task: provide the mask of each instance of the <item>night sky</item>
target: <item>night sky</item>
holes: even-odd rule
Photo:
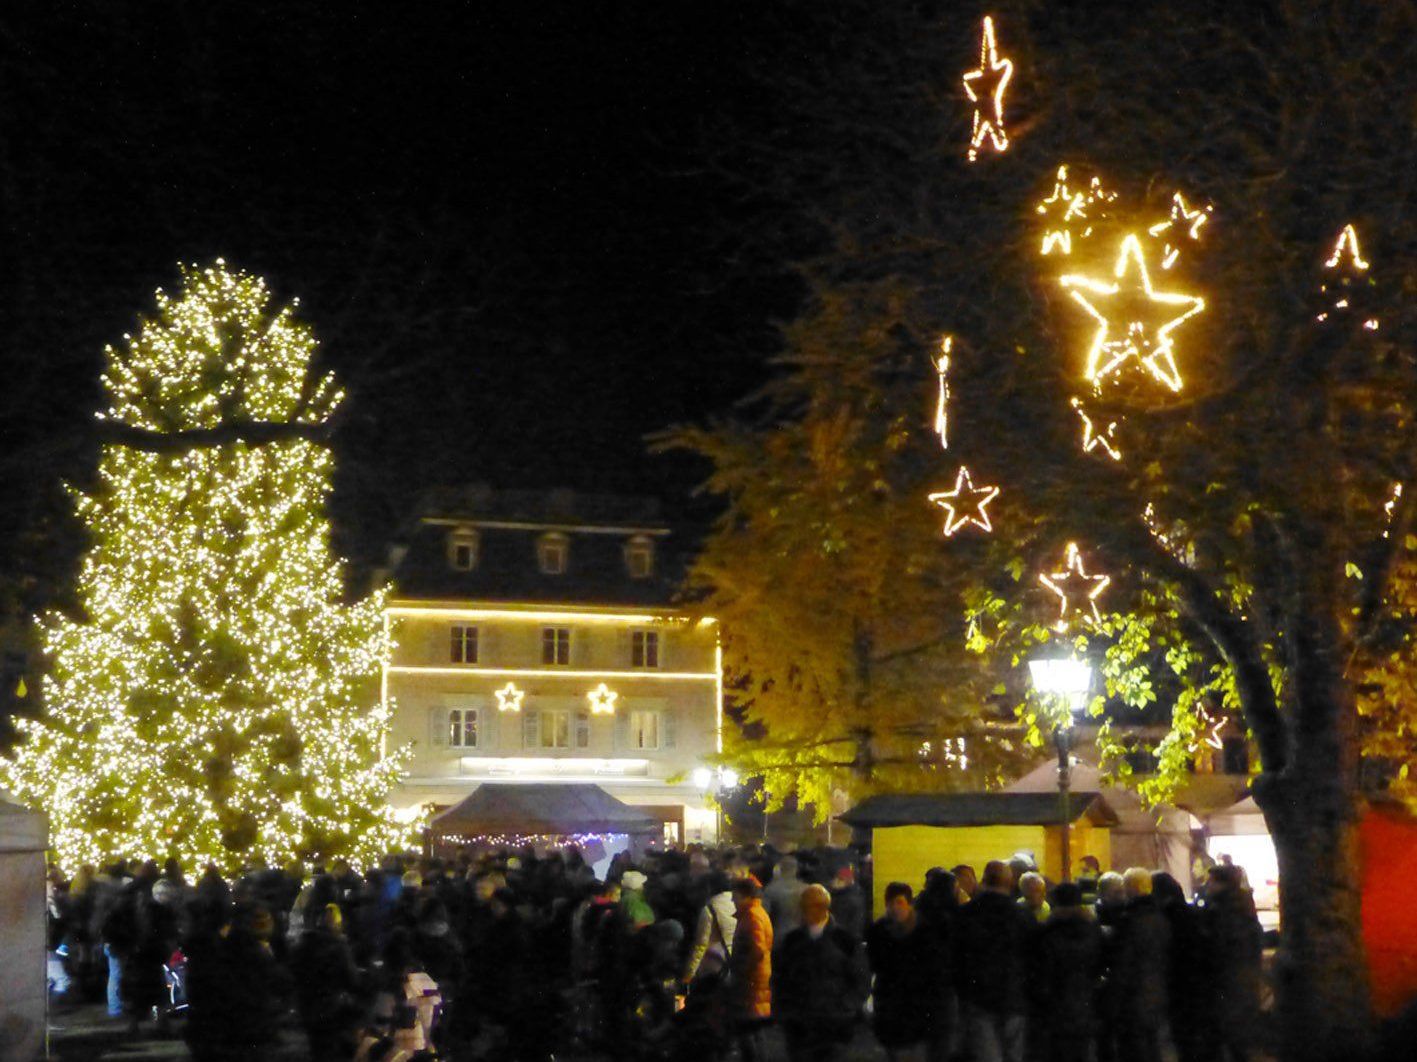
[[[704,470],[686,459],[647,457],[644,433],[723,410],[761,383],[777,341],[774,321],[790,315],[799,294],[783,261],[750,239],[774,206],[718,172],[722,139],[770,130],[773,115],[738,65],[748,39],[759,56],[780,35],[784,61],[803,55],[800,40],[746,5],[711,3],[404,4],[147,2],[73,5],[35,0],[0,11],[0,349],[5,362],[0,444],[0,555],[11,572],[61,571],[73,543],[54,515],[67,509],[58,484],[82,481],[97,457],[90,428],[104,343],[117,341],[152,304],[153,288],[175,284],[175,263],[218,257],[268,277],[280,297],[298,296],[332,366],[352,394],[334,442],[341,462],[335,504],[340,547],[363,565],[373,560],[422,487],[453,482],[654,491],[678,508]]]

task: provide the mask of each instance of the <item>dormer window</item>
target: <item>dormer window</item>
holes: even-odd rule
[[[633,579],[647,579],[653,574],[654,560],[654,549],[653,542],[645,536],[637,536],[630,539],[625,548],[625,557],[628,574]]]
[[[537,542],[537,556],[539,569],[543,574],[554,575],[563,574],[567,569],[569,546],[569,539],[563,534],[551,533],[542,536]]]
[[[477,566],[479,538],[476,531],[469,528],[459,528],[449,533],[447,546],[448,554],[448,562],[451,568],[458,571],[471,571]]]

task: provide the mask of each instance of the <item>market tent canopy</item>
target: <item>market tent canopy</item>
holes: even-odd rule
[[[434,836],[469,838],[491,836],[562,836],[582,834],[658,834],[663,828],[658,821],[616,799],[594,784],[568,783],[484,783],[464,800],[435,817],[430,825]]]
[[[854,827],[875,828],[912,825],[950,827],[1019,825],[1060,826],[1064,819],[1059,794],[1055,793],[1025,793],[889,794],[869,797],[841,816],[841,820]],[[1070,793],[1068,808],[1071,822],[1085,821],[1096,826],[1111,826],[1117,823],[1117,816],[1096,791]]]

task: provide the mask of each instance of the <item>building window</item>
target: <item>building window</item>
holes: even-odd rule
[[[566,571],[568,561],[569,541],[565,535],[557,533],[543,535],[538,541],[537,548],[538,563],[540,571],[545,574],[558,575]]]
[[[453,570],[470,571],[476,567],[478,556],[478,537],[475,531],[468,529],[457,529],[450,534],[448,540],[448,561]]]
[[[477,664],[479,656],[479,630],[477,626],[453,625],[451,629],[451,649],[450,658],[452,663],[469,664]]]
[[[654,557],[654,547],[651,540],[641,535],[631,539],[625,548],[625,557],[628,574],[634,579],[644,579],[653,575]]]
[[[477,748],[479,743],[479,718],[480,710],[475,708],[449,709],[449,733],[448,742],[450,746],[462,748]]]
[[[660,664],[660,647],[659,632],[638,630],[631,633],[631,666],[637,668],[658,668]]]
[[[661,713],[653,710],[635,710],[630,713],[629,723],[630,731],[630,748],[637,750],[653,750],[661,747]]]
[[[567,749],[571,747],[571,734],[572,712],[567,709],[543,709],[540,714],[540,747],[548,749]]]
[[[559,627],[542,628],[542,665],[565,666],[570,664],[570,644],[571,632],[569,628]]]

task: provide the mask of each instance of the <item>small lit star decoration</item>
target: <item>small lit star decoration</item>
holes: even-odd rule
[[[1388,526],[1381,535],[1385,539],[1389,537],[1389,532],[1395,509],[1403,494],[1403,483],[1395,482],[1388,500],[1383,506]]]
[[[588,692],[587,697],[593,714],[613,714],[618,694],[614,691],[610,690],[606,684],[602,682],[594,689]]]
[[[1211,715],[1203,704],[1197,708],[1197,737],[1188,744],[1188,751],[1192,753],[1199,751],[1201,740],[1207,745],[1216,750],[1223,750],[1224,746],[1223,740],[1220,735],[1229,720],[1224,716],[1217,718]],[[1199,731],[1208,731],[1202,740]]]
[[[1178,393],[1183,385],[1174,360],[1171,334],[1180,324],[1204,310],[1204,299],[1186,294],[1156,291],[1151,282],[1140,240],[1134,233],[1123,238],[1113,272],[1116,281],[1109,282],[1070,273],[1059,279],[1076,303],[1099,324],[1088,353],[1085,377],[1096,388],[1135,358],[1157,382]]]
[[[1148,228],[1149,235],[1164,240],[1160,267],[1170,270],[1179,257],[1181,249],[1181,234],[1194,241],[1199,241],[1201,228],[1205,225],[1213,208],[1209,205],[1192,209],[1188,205],[1181,192],[1173,194],[1170,214],[1167,219]]]
[[[960,465],[954,490],[929,494],[929,501],[945,510],[944,536],[950,537],[971,524],[987,533],[993,530],[985,508],[1000,494],[1000,488],[996,486],[975,487],[967,467]]]
[[[510,681],[506,686],[495,692],[499,712],[519,712],[526,693],[518,688]]]
[[[1064,164],[1058,167],[1053,191],[1036,205],[1035,211],[1047,224],[1042,236],[1040,254],[1047,257],[1055,252],[1065,256],[1071,255],[1073,248],[1073,227],[1081,224],[1080,239],[1092,236],[1094,222],[1106,216],[1106,205],[1117,198],[1117,193],[1105,190],[1099,177],[1092,177],[1087,190],[1074,192],[1068,184],[1068,166]]]
[[[948,378],[952,337],[947,335],[942,338],[940,354],[934,363],[938,384],[938,393],[934,423],[934,429],[940,439],[942,448],[948,449],[948,407],[950,395]]]
[[[1369,269],[1370,263],[1362,257],[1358,236],[1354,225],[1349,223],[1341,230],[1329,257],[1324,263],[1324,269],[1337,272],[1336,280],[1345,288]],[[1341,295],[1333,304],[1334,310],[1347,310],[1351,303],[1346,295]],[[1363,323],[1363,328],[1375,332],[1379,326],[1378,318],[1368,318]],[[1328,310],[1317,314],[1317,320],[1323,323],[1329,316]],[[1328,293],[1329,283],[1320,286],[1321,293]]]
[[[970,101],[975,104],[972,134],[967,155],[969,162],[975,162],[986,139],[995,152],[1002,153],[1009,148],[1009,140],[1004,127],[1003,108],[1004,95],[1013,71],[1012,60],[998,58],[992,15],[983,19],[980,49],[980,64],[978,68],[963,74],[963,84]]]
[[[1082,556],[1076,543],[1067,543],[1062,571],[1039,574],[1039,581],[1060,598],[1059,618],[1053,625],[1055,631],[1064,632],[1068,627],[1070,614],[1075,611],[1089,612],[1093,622],[1100,622],[1097,600],[1110,582],[1110,575],[1089,575],[1084,568]]]
[[[1121,461],[1122,455],[1114,437],[1119,422],[1111,419],[1099,431],[1099,423],[1094,421],[1085,408],[1081,400],[1074,396],[1071,400],[1071,405],[1077,412],[1083,426],[1082,446],[1085,453],[1091,453],[1095,450],[1099,450],[1114,461]]]

